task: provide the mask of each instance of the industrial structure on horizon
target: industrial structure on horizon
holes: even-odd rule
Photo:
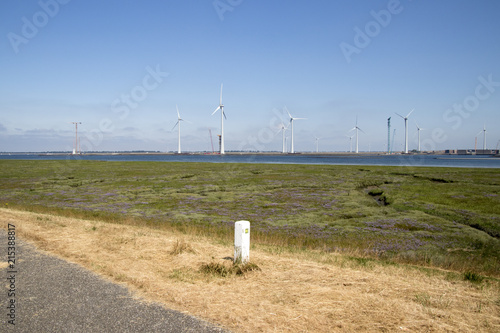
[[[500,153],[499,149],[448,149],[450,150],[445,150],[445,154],[456,155],[497,155]]]

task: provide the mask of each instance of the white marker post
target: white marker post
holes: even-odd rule
[[[250,238],[250,221],[239,221],[235,223],[235,243],[234,262],[236,263],[240,262],[243,263],[247,263],[249,260]]]

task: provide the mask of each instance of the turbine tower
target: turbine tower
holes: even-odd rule
[[[226,118],[227,119],[224,112],[224,106],[222,102],[222,92],[223,84],[221,84],[220,101],[220,103],[218,107],[212,114],[212,115],[216,113],[220,108],[221,112],[221,127],[220,146],[220,155],[225,154],[224,141],[225,138],[224,133],[224,118]]]
[[[80,122],[72,122],[70,123],[75,124],[75,148],[73,150],[73,154],[75,154],[79,153],[78,144],[78,133],[77,135],[78,129],[78,124],[83,124]]]
[[[421,150],[421,146],[420,141],[421,143],[420,136],[420,131],[425,129],[420,128],[418,124],[415,122],[417,128],[418,138],[418,152],[422,151]]]
[[[292,154],[295,153],[294,148],[294,132],[293,121],[296,120],[302,120],[307,118],[299,118],[291,117],[293,116],[289,113],[288,109],[285,108],[290,118],[291,132],[291,152]]]
[[[181,117],[178,108],[176,104],[177,113],[178,117],[178,121],[177,122],[172,129],[172,130],[175,129],[176,126],[178,126],[178,154],[181,154],[181,126],[180,122],[183,121],[184,121]]]
[[[356,148],[355,153],[358,153],[359,151],[359,136],[358,138],[359,131],[365,133],[362,129],[358,127],[358,120],[356,116],[356,126],[348,132],[350,132],[356,129]]]
[[[348,152],[352,153],[352,140],[353,136],[345,136],[349,138],[350,142],[350,151]]]
[[[409,117],[414,110],[415,109],[412,109],[409,114],[405,117],[397,113],[396,114],[402,118],[404,119],[405,123],[405,152],[407,155],[408,151],[408,126],[407,122]]]
[[[315,136],[316,146],[316,153],[320,152],[319,151],[319,142],[320,138],[316,137]]]

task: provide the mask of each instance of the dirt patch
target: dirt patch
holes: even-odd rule
[[[169,308],[186,312],[224,326],[236,332],[256,332],[409,331],[443,331],[466,332],[472,331],[491,332],[500,330],[500,293],[497,285],[485,282],[479,287],[468,282],[444,278],[443,274],[428,274],[423,271],[403,266],[387,266],[376,264],[362,266],[337,254],[270,254],[258,247],[251,250],[251,261],[261,268],[241,275],[231,274],[225,277],[204,273],[199,269],[205,264],[218,262],[224,265],[225,259],[233,254],[232,244],[222,244],[209,239],[145,227],[105,223],[4,209],[0,209],[0,220],[5,227],[9,223],[15,224],[19,237],[33,243],[39,248],[81,265],[113,281],[125,284],[145,298],[161,302]]]

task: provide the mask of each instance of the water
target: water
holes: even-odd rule
[[[261,163],[284,164],[306,164],[329,165],[368,165],[391,166],[405,166],[448,167],[471,168],[500,168],[500,158],[488,156],[479,156],[461,155],[457,156],[443,155],[358,155],[360,156],[352,155],[345,156],[337,155],[314,155],[308,154],[286,155],[254,154],[230,155],[159,155],[155,154],[135,155],[52,155],[21,154],[17,155],[0,155],[0,159],[48,160],[88,160],[111,161],[149,161],[172,162],[200,162],[223,163]]]

